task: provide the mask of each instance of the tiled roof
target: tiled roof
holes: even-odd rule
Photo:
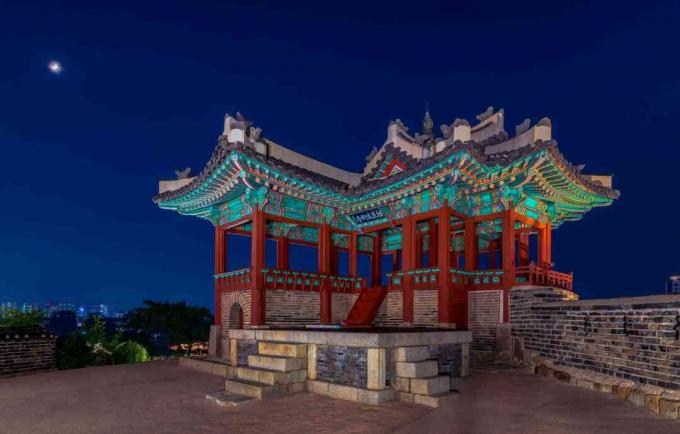
[[[611,198],[618,198],[620,193],[593,181],[582,175],[579,168],[568,162],[560,152],[555,141],[541,141],[510,151],[485,155],[484,148],[499,141],[503,137],[494,137],[477,144],[470,142],[462,143],[458,141],[442,150],[427,158],[417,159],[391,144],[387,145],[385,151],[373,170],[362,178],[362,182],[357,186],[352,186],[324,175],[299,167],[287,162],[260,154],[250,147],[240,144],[228,144],[225,139],[221,138],[210,159],[202,171],[192,182],[181,188],[156,195],[152,200],[159,202],[179,197],[191,191],[203,183],[223,162],[231,150],[237,150],[285,174],[347,196],[358,196],[395,183],[438,163],[456,152],[467,151],[479,162],[487,166],[507,166],[518,160],[545,148],[567,171],[567,175],[598,194]],[[395,158],[407,164],[407,169],[391,176],[379,179],[373,178],[384,159],[391,154]]]

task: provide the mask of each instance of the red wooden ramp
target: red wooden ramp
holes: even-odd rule
[[[375,286],[368,288],[363,288],[360,293],[349,314],[346,320],[342,321],[342,325],[349,326],[370,326],[387,293],[387,286]]]

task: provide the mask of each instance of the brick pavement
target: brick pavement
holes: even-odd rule
[[[401,430],[405,432],[653,432],[680,432],[680,423],[659,418],[646,411],[604,395],[524,373],[475,371],[466,379],[457,381],[460,397],[435,410],[411,404],[395,402],[376,407],[331,399],[307,393],[302,393],[272,401],[257,402],[238,408],[220,407],[205,399],[205,394],[223,388],[223,382],[219,377],[178,366],[176,361],[105,367],[47,373],[0,380],[0,433],[119,433],[266,432],[337,432],[368,433]]]

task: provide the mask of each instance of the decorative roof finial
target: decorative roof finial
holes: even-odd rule
[[[429,109],[429,103],[426,102],[426,110],[425,115],[423,121],[423,134],[429,137],[432,137],[433,133],[433,122],[430,116]]]

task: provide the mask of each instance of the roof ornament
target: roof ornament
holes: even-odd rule
[[[175,169],[174,171],[176,176],[178,180],[185,179],[189,178],[191,175],[191,167],[185,167],[187,168],[181,170],[179,169]]]
[[[544,117],[538,122],[537,126],[545,126],[551,128],[551,122],[550,118],[546,117]]]
[[[445,124],[440,125],[440,129],[445,139],[449,139],[452,136],[453,132],[453,125],[450,126]]]
[[[488,106],[486,110],[482,113],[479,114],[475,116],[477,120],[481,122],[487,119],[493,115],[494,113],[494,107],[492,106]]]
[[[365,157],[365,161],[368,162],[369,162],[374,158],[378,151],[376,147],[374,145],[370,153]]]
[[[432,137],[433,129],[433,123],[429,110],[429,105],[430,104],[426,103],[426,110],[422,124],[422,131],[425,136]]]
[[[517,125],[516,124],[515,130],[516,136],[518,136],[527,131],[530,127],[531,122],[529,118],[526,118],[523,122]]]
[[[415,133],[415,140],[417,144],[422,146],[426,144],[424,143],[431,137],[425,134],[423,134]]]
[[[409,128],[398,118],[389,124],[395,123],[403,132],[408,132]]]

